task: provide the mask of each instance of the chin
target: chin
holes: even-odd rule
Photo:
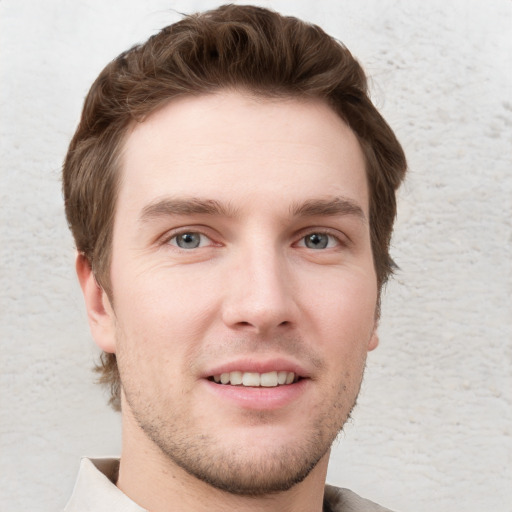
[[[186,454],[174,451],[166,454],[170,460],[195,478],[221,491],[240,496],[258,496],[269,495],[287,491],[304,480],[313,470],[319,462],[329,451],[332,441],[319,443],[318,439],[313,438],[301,445],[275,447],[267,450],[250,449],[243,447],[237,450],[220,450],[211,445],[211,449],[203,447],[202,454],[199,458],[195,449],[188,447]]]

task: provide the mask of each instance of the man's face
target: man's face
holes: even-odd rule
[[[363,154],[353,133],[328,106],[318,101],[269,100],[233,92],[222,93],[175,100],[132,129],[127,138],[122,159],[122,176],[114,225],[111,276],[114,303],[109,313],[110,328],[99,344],[116,352],[123,388],[123,418],[147,438],[161,457],[218,488],[241,494],[259,494],[286,489],[304,478],[319,461],[326,466],[330,446],[355,404],[368,350],[376,347],[375,318],[377,291],[368,224],[368,195]]]

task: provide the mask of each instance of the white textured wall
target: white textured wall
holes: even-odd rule
[[[508,0],[433,0],[297,1],[258,2],[315,21],[345,42],[373,77],[374,98],[404,144],[410,163],[410,174],[402,195],[393,252],[402,269],[386,292],[381,329],[381,347],[371,355],[365,385],[354,417],[334,453],[328,479],[400,511],[438,512],[512,511],[512,306],[512,165],[511,160],[512,124],[512,2]],[[213,1],[117,0],[113,1],[5,0],[0,3],[0,211],[1,215],[0,356],[0,509],[5,512],[28,510],[48,512],[62,508],[71,491],[80,455],[114,454],[119,450],[119,418],[108,409],[90,370],[95,351],[87,329],[82,300],[73,272],[73,244],[64,222],[59,176],[61,162],[79,115],[82,99],[95,76],[109,59],[178,17],[169,8],[188,12],[216,5]]]

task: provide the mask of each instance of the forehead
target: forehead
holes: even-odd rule
[[[163,195],[204,197],[227,202],[239,202],[238,207],[257,197],[271,205],[275,203],[300,202],[310,197],[343,196],[358,202],[366,214],[368,202],[364,156],[353,132],[333,110],[321,100],[273,99],[252,96],[240,92],[225,91],[214,94],[175,99],[140,123],[135,124],[126,138],[121,159],[121,185],[117,209],[140,210],[149,202]]]

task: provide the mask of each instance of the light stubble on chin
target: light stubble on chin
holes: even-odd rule
[[[353,398],[351,406],[347,407],[346,385],[339,391],[339,400],[333,404],[330,414],[321,416],[309,429],[300,444],[283,443],[275,448],[257,456],[251,455],[249,447],[237,446],[227,450],[218,448],[214,435],[187,432],[180,418],[165,419],[153,416],[148,422],[149,406],[140,408],[140,404],[134,404],[130,393],[125,394],[126,402],[139,426],[146,436],[158,447],[166,459],[180,468],[193,477],[219,490],[236,495],[250,497],[258,497],[274,494],[288,490],[305,479],[329,450],[345,424],[355,404],[357,396]],[[255,413],[254,421],[260,424],[272,420],[261,413]]]
[[[321,395],[325,398],[314,405],[312,410],[302,412],[312,420],[294,439],[270,439],[259,448],[238,441],[235,445],[224,442],[229,434],[229,427],[225,432],[214,430],[205,422],[200,428],[188,410],[179,410],[171,396],[154,390],[150,394],[137,376],[140,362],[133,359],[133,354],[119,358],[124,399],[134,419],[143,433],[160,451],[171,465],[176,465],[193,477],[217,489],[234,495],[258,497],[286,491],[305,479],[327,453],[349,417],[355,404],[361,383],[366,357],[362,359],[359,375],[351,375],[347,369],[336,383],[331,382]],[[263,344],[251,339],[229,340],[229,355],[260,352],[273,347],[282,354],[291,353],[300,360],[309,360],[319,376],[329,365],[299,338],[286,336]],[[216,360],[228,351],[225,347],[217,346],[199,354],[187,354],[186,360],[192,362],[189,371],[195,375],[197,364],[201,365],[201,358]],[[272,425],[276,413],[272,411],[246,411],[244,419],[249,428],[253,426]],[[123,340],[122,333],[118,331],[119,341]]]

